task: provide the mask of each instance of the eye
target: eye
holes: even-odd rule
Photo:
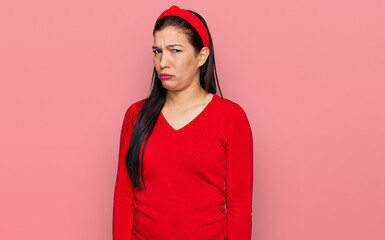
[[[154,50],[155,51],[153,51],[155,55],[157,52],[155,52],[159,50]]]
[[[171,49],[174,50],[177,52],[182,52],[180,50],[176,49]]]

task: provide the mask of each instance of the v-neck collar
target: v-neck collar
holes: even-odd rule
[[[185,125],[177,130],[173,128],[165,118],[161,111],[159,115],[160,119],[172,134],[178,134],[187,130],[188,129],[200,120],[207,112],[219,96],[213,93],[213,96],[209,103],[205,106],[205,107],[195,118]]]

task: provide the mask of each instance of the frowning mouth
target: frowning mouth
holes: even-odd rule
[[[165,79],[169,79],[173,77],[173,75],[162,73],[160,74],[160,78]]]

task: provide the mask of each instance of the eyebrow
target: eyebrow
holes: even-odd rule
[[[173,47],[178,46],[185,47],[183,45],[177,44],[170,44],[172,45],[167,45],[167,47]],[[152,46],[152,49],[159,48],[156,46]]]

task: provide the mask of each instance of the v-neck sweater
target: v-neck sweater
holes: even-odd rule
[[[161,112],[152,133],[149,138],[144,151],[143,168],[144,187],[141,177],[139,179],[143,189],[134,188],[125,165],[125,161],[132,135],[139,111],[146,99],[139,100],[130,105],[126,111],[121,129],[118,167],[114,195],[113,220],[113,240],[247,240],[251,240],[252,215],[253,163],[253,142],[252,131],[246,113],[240,105],[232,101],[213,94],[212,98],[202,111],[191,121],[183,127],[176,130],[170,125]],[[140,150],[139,159],[142,155]]]

